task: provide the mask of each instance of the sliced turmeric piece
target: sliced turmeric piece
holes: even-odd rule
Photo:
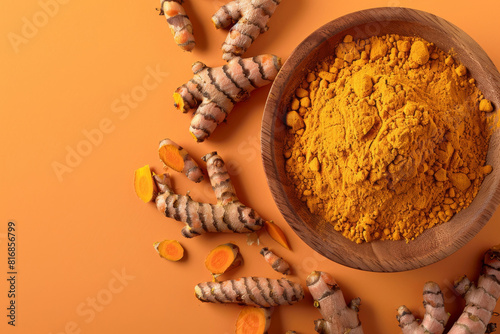
[[[161,257],[171,261],[178,261],[182,259],[184,255],[184,250],[180,243],[176,240],[166,240],[154,243],[154,247],[160,256]]]
[[[271,320],[271,316],[274,309],[272,308],[262,308],[250,306],[245,306],[241,311],[238,316],[236,324],[236,334],[263,334],[267,332],[270,326]]]
[[[139,198],[145,202],[149,202],[155,199],[157,192],[157,188],[156,183],[153,179],[153,174],[148,164],[146,166],[136,169],[134,175],[134,185],[135,191]]]
[[[213,275],[214,279],[221,275],[227,271],[232,269],[242,264],[242,257],[239,251],[239,247],[236,245],[231,243],[227,243],[218,246],[211,251],[208,255],[205,261],[205,265],[212,275]]]
[[[198,183],[203,180],[203,173],[201,169],[188,153],[187,151],[170,139],[166,138],[160,142],[159,147],[159,156],[161,161],[168,167],[178,172],[184,173],[188,178],[194,182]]]
[[[273,239],[285,248],[289,250],[290,250],[290,247],[286,237],[284,233],[278,225],[271,221],[265,221],[264,224],[265,228],[267,232],[271,237]]]

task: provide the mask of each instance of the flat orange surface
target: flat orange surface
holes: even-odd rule
[[[258,253],[260,247],[246,245],[246,235],[224,234],[185,239],[179,234],[183,224],[163,217],[151,203],[145,204],[138,199],[133,190],[133,171],[147,163],[161,173],[162,167],[157,154],[158,141],[169,136],[187,149],[198,162],[203,154],[216,150],[230,164],[233,182],[241,200],[281,226],[290,240],[292,251],[283,249],[265,234],[261,234],[261,244],[272,248],[290,262],[295,272],[290,279],[305,285],[305,279],[312,270],[324,270],[334,275],[349,300],[357,296],[362,298],[360,317],[366,333],[400,333],[395,317],[397,307],[402,304],[422,315],[421,289],[425,281],[432,280],[441,285],[452,320],[457,318],[464,302],[450,290],[453,280],[464,274],[477,279],[483,251],[500,242],[500,209],[472,241],[448,258],[427,267],[402,273],[371,273],[347,268],[323,258],[302,242],[281,217],[268,188],[260,156],[260,123],[269,86],[253,93],[251,99],[237,106],[225,124],[220,126],[209,140],[200,144],[193,141],[188,131],[190,116],[174,110],[172,96],[174,89],[191,78],[190,65],[198,59],[212,66],[223,65],[220,48],[227,32],[215,30],[209,18],[226,0],[187,0],[185,7],[194,25],[197,46],[192,53],[184,53],[174,43],[166,22],[155,10],[160,1],[143,1],[9,0],[4,3],[0,23],[2,60],[0,64],[1,187],[0,234],[0,333],[72,334],[77,333],[233,333],[240,306],[202,304],[194,297],[193,288],[199,282],[212,279],[204,266],[205,255],[219,243],[233,242],[240,246],[245,262],[243,266],[225,274],[222,279],[251,275],[279,278]],[[496,65],[500,66],[500,46],[497,25],[500,2],[492,0],[460,1],[373,0],[345,1],[313,0],[283,0],[269,24],[270,30],[258,38],[245,56],[271,52],[285,59],[300,42],[315,29],[335,18],[354,11],[378,6],[402,6],[425,10],[451,21],[473,37],[485,50]],[[270,333],[282,333],[292,329],[300,333],[314,333],[313,321],[321,316],[308,296],[297,305],[278,308],[273,315]],[[160,258],[153,249],[153,241],[177,238],[186,249],[186,259],[175,264]],[[207,181],[197,186],[178,173],[172,173],[175,189],[182,194],[191,189],[193,198],[205,201],[216,200]],[[9,220],[15,223],[16,248],[15,255],[15,299],[9,298],[7,232]],[[9,304],[14,299],[16,307],[15,327],[8,325]]]

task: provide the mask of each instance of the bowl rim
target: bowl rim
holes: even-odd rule
[[[500,84],[500,74],[491,60],[480,46],[468,35],[455,25],[431,13],[403,7],[378,7],[350,13],[330,21],[314,31],[295,48],[283,65],[271,88],[266,102],[262,119],[261,138],[261,154],[268,184],[275,202],[284,219],[301,239],[314,250],[333,261],[345,266],[366,271],[389,272],[403,271],[420,268],[443,259],[456,251],[472,239],[484,226],[490,219],[500,202],[500,178],[499,174],[488,176],[494,190],[488,192],[488,203],[482,206],[472,230],[459,235],[462,238],[446,245],[442,250],[434,246],[427,255],[413,262],[401,256],[389,260],[379,257],[380,244],[395,243],[410,245],[419,243],[417,238],[408,244],[404,240],[398,241],[377,241],[360,245],[360,247],[370,247],[370,254],[374,257],[368,261],[364,260],[360,262],[355,254],[349,254],[356,259],[347,258],[336,252],[318,247],[322,240],[308,224],[304,223],[293,207],[283,185],[280,181],[280,174],[275,157],[275,148],[273,139],[275,132],[279,102],[283,97],[284,89],[290,82],[291,75],[308,56],[308,51],[318,48],[334,36],[357,26],[373,22],[378,23],[390,21],[403,21],[421,24],[430,24],[431,28],[440,29],[446,28],[452,31],[459,32],[461,36],[465,36],[465,40],[455,41],[453,45],[467,50],[466,43],[473,45],[475,53],[481,54],[482,62],[481,67],[484,71],[489,83],[496,87],[495,96],[500,103],[500,95],[498,88]],[[434,228],[426,231],[421,235],[430,234],[439,241],[443,237],[432,232]],[[314,240],[309,239],[308,233],[313,235]],[[489,149],[487,159],[492,154]],[[453,219],[448,222],[440,225],[450,224]],[[484,179],[479,192],[483,189]],[[492,136],[500,132],[495,130]],[[498,119],[498,108],[495,112]],[[462,214],[465,209],[456,214]],[[463,60],[457,55],[459,61]]]

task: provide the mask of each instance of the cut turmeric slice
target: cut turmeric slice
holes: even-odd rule
[[[226,243],[218,246],[211,251],[208,255],[205,261],[205,265],[212,275],[213,275],[214,279],[221,275],[227,271],[232,269],[242,264],[242,258],[238,247],[234,244],[230,243]]]
[[[184,255],[184,250],[180,243],[176,240],[166,240],[154,243],[154,247],[160,256],[161,257],[171,261],[178,261],[182,259]]]
[[[192,158],[187,151],[177,144],[170,139],[166,138],[160,142],[159,147],[159,156],[162,162],[168,167],[178,172],[184,173],[189,179],[197,183],[203,181],[203,173],[199,166]]]
[[[241,311],[238,316],[236,324],[236,334],[262,334],[267,333],[270,326],[273,308],[261,308],[250,306],[245,306]]]
[[[154,182],[153,178],[153,174],[150,169],[149,165],[145,166],[135,170],[134,177],[134,185],[135,191],[139,198],[145,202],[149,202],[155,199],[157,192],[156,182]]]
[[[264,225],[267,232],[271,237],[274,240],[287,249],[290,250],[290,247],[286,237],[284,233],[278,225],[271,221],[265,221]]]

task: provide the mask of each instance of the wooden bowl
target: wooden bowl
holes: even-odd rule
[[[485,96],[498,108],[500,104],[500,74],[482,48],[470,37],[456,26],[443,19],[425,12],[403,8],[376,8],[353,13],[334,20],[315,31],[298,46],[284,64],[271,89],[266,104],[262,124],[262,155],[268,183],[275,201],[283,216],[300,238],[316,251],[336,262],[350,267],[370,271],[393,272],[419,268],[440,260],[453,253],[473,238],[488,221],[500,202],[500,132],[497,127],[492,134],[486,163],[493,166],[493,172],[486,177],[477,196],[469,207],[459,212],[448,222],[427,230],[413,241],[377,241],[369,243],[357,244],[344,237],[327,223],[327,228],[316,229],[321,218],[311,214],[305,204],[296,197],[293,186],[286,178],[283,151],[286,128],[284,124],[285,114],[296,89],[309,69],[314,68],[318,61],[327,58],[345,35],[350,34],[356,39],[388,34],[396,34],[408,36],[420,36],[446,52],[453,49],[458,60],[466,66]],[[498,110],[495,115],[498,125]]]

